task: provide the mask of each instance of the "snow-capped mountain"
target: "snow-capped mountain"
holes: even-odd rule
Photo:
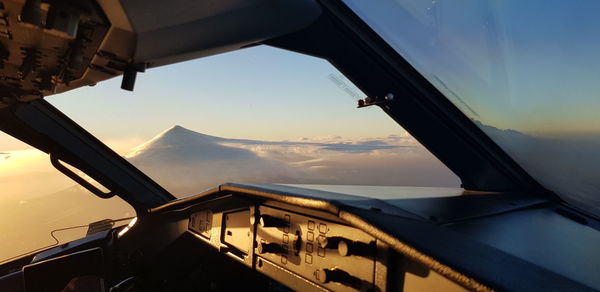
[[[222,138],[202,134],[175,125],[135,148],[125,157],[176,196],[181,197],[196,194],[226,182],[309,184],[441,186],[457,186],[459,180],[425,149],[408,136],[396,135],[381,138],[347,139],[339,137],[320,138],[303,138],[298,141],[266,141]],[[4,163],[12,163],[26,166],[23,173],[10,172],[0,173],[0,183],[6,188],[11,181],[15,186],[14,194],[4,192],[4,198],[0,203],[0,209],[6,222],[20,222],[25,225],[34,227],[0,235],[0,240],[10,243],[5,250],[0,250],[0,260],[18,252],[24,252],[54,243],[49,231],[63,227],[81,225],[85,227],[56,234],[61,242],[81,237],[86,233],[85,225],[96,220],[134,216],[134,210],[117,196],[107,200],[96,197],[52,168],[45,154],[40,152],[39,157],[11,152],[0,156]],[[23,188],[23,181],[27,182],[27,190]],[[45,177],[54,174],[52,181]]]
[[[135,148],[126,156],[129,161],[176,195],[183,196],[197,193],[225,182],[278,183],[369,184],[397,185],[404,183],[408,185],[431,184],[432,177],[441,178],[440,185],[449,186],[457,179],[420,146],[394,136],[384,138],[355,141],[329,139],[324,142],[306,139],[299,141],[265,141],[241,139],[229,139],[202,134],[179,126],[174,126],[159,134],[147,142]]]
[[[179,126],[173,126],[145,143],[135,148],[126,156],[129,161],[172,192],[178,195],[189,195],[218,185],[217,181],[222,182],[232,181],[251,182],[286,181],[297,175],[294,170],[283,162],[259,156],[250,150],[223,145],[230,140],[222,138],[206,135],[189,130]]]

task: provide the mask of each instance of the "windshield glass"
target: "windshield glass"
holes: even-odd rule
[[[252,183],[437,186],[458,187],[460,183],[457,177],[377,107],[357,108],[357,100],[366,96],[325,60],[264,46],[259,46],[242,50],[149,70],[139,75],[134,92],[120,90],[120,78],[47,98],[47,100],[126,158],[177,197],[193,195],[227,182]]]
[[[89,223],[107,219],[113,220],[127,218],[116,222],[105,222],[114,227],[119,225],[126,224],[136,215],[132,207],[118,197],[107,199],[101,199],[80,186],[57,170],[51,165],[49,156],[45,153],[35,149],[0,131],[0,212],[2,221],[0,223],[0,263],[10,260],[24,254],[81,238],[87,235]]]
[[[597,16],[600,6],[599,1],[480,1],[476,0],[446,1],[424,1],[390,0],[375,1],[345,0],[348,6],[352,9],[398,52],[539,182],[565,199],[600,215],[600,97],[600,57],[600,22]]]

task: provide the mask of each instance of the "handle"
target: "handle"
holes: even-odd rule
[[[51,164],[58,170],[62,173],[70,178],[97,196],[101,198],[105,198],[105,199],[113,197],[115,194],[113,191],[106,193],[90,183],[86,180],[62,164],[56,156],[55,154],[51,153],[50,156]]]

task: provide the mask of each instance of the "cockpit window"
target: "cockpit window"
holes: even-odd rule
[[[115,150],[177,197],[193,195],[227,182],[252,183],[438,186],[458,187],[460,183],[457,177],[377,107],[357,108],[357,100],[366,96],[331,65],[323,60],[266,46],[260,46],[149,70],[137,77],[135,92],[120,90],[120,78],[46,98],[55,106]]]
[[[345,0],[346,4],[425,77],[538,181],[567,200],[600,215],[600,97],[600,59],[598,55],[600,48],[600,22],[596,14],[600,7],[599,1],[502,1],[422,1],[400,0],[370,1]]]
[[[87,235],[90,230],[89,224],[103,220],[104,226],[110,226],[114,227],[128,223],[136,214],[132,207],[118,197],[107,199],[101,199],[83,188],[57,170],[53,168],[48,155],[27,145],[12,137],[0,132],[0,216],[2,220],[0,224],[0,263],[32,252],[81,238]]]

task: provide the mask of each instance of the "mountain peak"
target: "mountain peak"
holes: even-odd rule
[[[177,147],[194,146],[212,144],[223,139],[218,137],[203,134],[190,130],[179,125],[175,125],[163,131],[148,141],[134,148],[130,153],[125,156],[130,157],[134,156],[150,149],[160,149]]]
[[[200,133],[178,125],[174,125],[169,128],[163,131],[151,139],[150,141],[160,139],[182,138],[183,137],[198,139],[211,139],[209,140],[221,139],[221,138]]]
[[[189,130],[179,125],[174,125],[168,129],[167,130],[167,131],[174,130]]]
[[[179,125],[174,125],[170,127],[158,134],[157,136],[162,134],[171,133],[177,133],[190,132],[197,133],[193,131]]]

